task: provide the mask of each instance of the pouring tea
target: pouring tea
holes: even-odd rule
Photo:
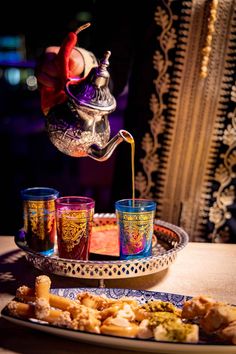
[[[91,24],[86,24],[78,29],[76,32],[70,32],[60,48],[58,55],[58,64],[61,74],[60,86],[57,94],[60,99],[55,105],[50,108],[46,115],[46,126],[50,140],[61,152],[74,157],[82,157],[87,156],[99,161],[105,161],[110,157],[116,147],[123,141],[129,142],[134,139],[131,134],[125,130],[120,130],[110,141],[110,127],[108,117],[109,113],[113,112],[116,107],[116,101],[109,89],[109,83],[110,75],[107,69],[111,53],[107,51],[97,67],[92,68],[86,78],[82,79],[69,78],[69,60],[71,52],[75,46],[77,41],[77,34],[82,30],[88,27]],[[42,96],[47,100],[51,93],[50,91],[43,91]]]

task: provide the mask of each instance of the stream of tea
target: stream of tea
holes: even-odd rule
[[[134,160],[135,156],[135,142],[132,136],[130,135],[128,136],[126,136],[126,141],[131,144],[131,162],[132,180],[132,205],[134,208],[135,204],[135,164]]]
[[[134,162],[135,152],[135,142],[133,138],[130,143],[131,145],[131,161],[132,177],[132,202],[134,208],[135,205],[135,166]]]

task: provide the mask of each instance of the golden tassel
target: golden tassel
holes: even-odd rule
[[[208,74],[208,67],[210,54],[212,49],[211,45],[212,45],[213,34],[215,31],[215,24],[217,16],[218,0],[212,0],[211,4],[210,5],[210,12],[208,20],[208,29],[204,47],[203,46],[202,52],[203,56],[202,58],[200,75],[202,78],[206,78]]]

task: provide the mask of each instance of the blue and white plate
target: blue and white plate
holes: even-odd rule
[[[236,353],[236,346],[217,343],[205,338],[203,340],[201,337],[199,343],[178,343],[150,340],[135,339],[131,338],[117,337],[109,335],[96,334],[83,332],[65,328],[61,328],[48,324],[40,322],[34,319],[24,319],[16,318],[8,314],[6,306],[1,312],[1,316],[7,320],[18,325],[37,330],[78,341],[85,342],[94,345],[138,351],[161,353],[205,353]],[[128,297],[133,297],[141,303],[144,303],[151,300],[155,300],[159,299],[165,301],[170,301],[177,307],[181,308],[184,302],[190,298],[190,296],[168,293],[139,290],[112,288],[62,288],[60,289],[51,289],[52,293],[72,299],[75,299],[78,293],[86,291],[99,295],[105,295],[110,298],[117,299],[125,296]]]

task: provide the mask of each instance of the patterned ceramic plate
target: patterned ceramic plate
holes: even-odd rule
[[[92,279],[105,279],[128,278],[147,275],[155,273],[167,268],[173,263],[177,256],[177,253],[183,249],[187,244],[189,239],[187,233],[181,228],[171,224],[159,220],[155,220],[154,231],[154,239],[152,252],[152,256],[138,259],[126,260],[100,260],[102,261],[95,260],[87,261],[63,259],[58,257],[56,250],[53,256],[44,256],[29,249],[24,239],[19,238],[15,238],[16,245],[26,252],[26,259],[34,266],[42,271],[63,276]],[[94,221],[96,226],[116,225],[116,218],[114,214],[95,214]]]
[[[161,353],[205,353],[236,353],[236,346],[222,344],[211,342],[205,338],[200,338],[200,342],[195,344],[185,343],[175,343],[160,341],[135,339],[98,334],[89,333],[63,328],[59,328],[33,319],[31,320],[16,318],[9,315],[6,306],[1,313],[2,317],[9,321],[22,326],[75,340],[89,343],[89,344],[137,351]],[[170,301],[176,306],[181,308],[183,302],[190,298],[189,296],[167,293],[138,290],[110,288],[79,288],[81,289],[72,288],[70,289],[52,289],[51,292],[56,294],[74,299],[79,292],[86,291],[99,295],[105,294],[107,297],[117,299],[124,296],[136,298],[140,303],[144,303],[150,300],[155,300],[160,299],[164,301]]]

